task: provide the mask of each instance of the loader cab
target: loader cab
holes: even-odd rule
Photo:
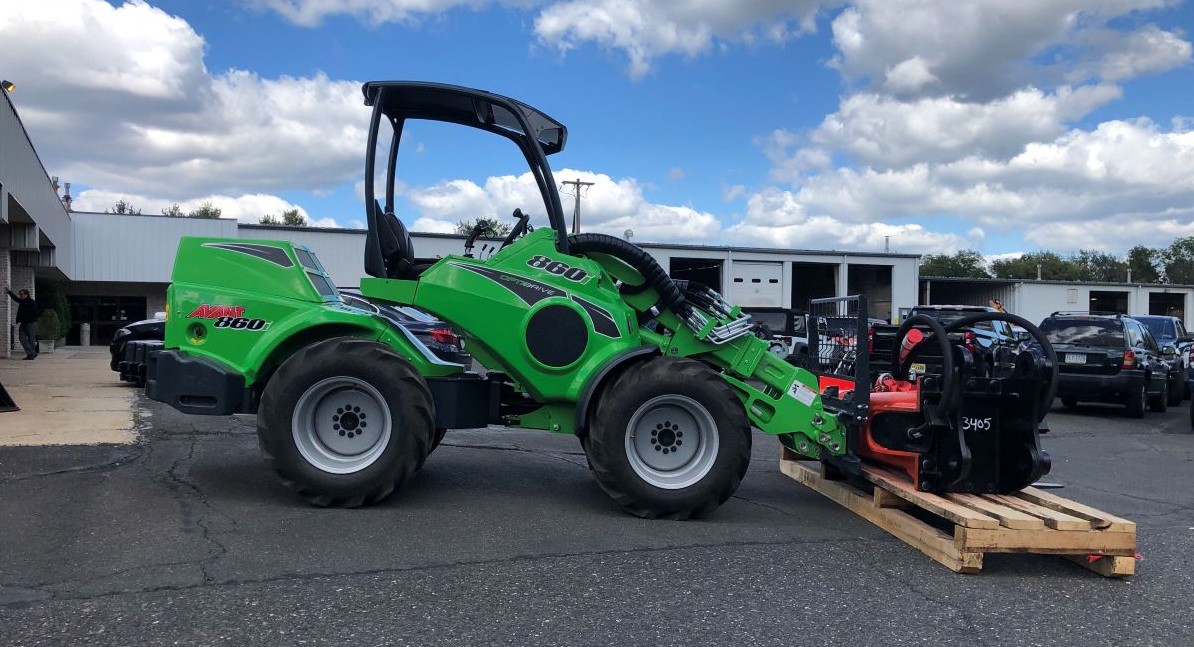
[[[556,248],[562,253],[568,253],[567,229],[557,188],[546,157],[564,149],[568,132],[562,124],[539,111],[516,100],[484,91],[436,83],[394,81],[366,83],[363,87],[365,103],[373,108],[368,138],[364,191],[368,231],[365,249],[364,268],[369,275],[380,278],[415,280],[430,265],[416,255],[409,232],[395,213],[396,169],[405,125],[412,120],[436,121],[469,126],[501,136],[513,142],[522,153],[541,193],[549,224],[554,231]]]

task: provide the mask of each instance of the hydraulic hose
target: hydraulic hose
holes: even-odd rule
[[[643,275],[647,285],[655,289],[664,307],[671,310],[681,317],[687,315],[688,306],[680,289],[672,279],[653,257],[639,247],[625,240],[610,235],[594,233],[583,233],[570,236],[568,240],[571,254],[600,253],[619,259]]]
[[[947,419],[949,410],[954,401],[961,383],[954,369],[953,347],[948,338],[946,328],[937,320],[922,314],[907,317],[897,331],[892,348],[892,359],[893,375],[898,379],[904,379],[906,375],[900,356],[900,348],[907,333],[916,325],[920,324],[929,327],[935,336],[942,352],[942,395],[931,416],[936,422],[940,423]]]

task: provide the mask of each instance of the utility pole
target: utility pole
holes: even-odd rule
[[[574,210],[571,233],[576,234],[580,233],[580,205],[581,195],[584,188],[594,185],[594,182],[583,182],[578,179],[571,181],[563,181],[562,185],[574,185],[574,192],[571,194],[575,196]]]

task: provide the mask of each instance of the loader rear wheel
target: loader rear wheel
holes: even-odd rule
[[[751,429],[741,404],[728,385],[713,371],[695,360],[675,358],[656,358],[624,371],[600,396],[584,446],[590,467],[603,490],[627,511],[644,518],[685,519],[710,513],[734,494],[750,463]]]
[[[258,436],[265,461],[276,471],[285,486],[317,506],[355,507],[383,500],[407,480],[427,456],[434,433],[432,401],[425,382],[409,363],[384,344],[352,338],[337,338],[313,344],[295,353],[272,375],[262,396],[258,414]]]

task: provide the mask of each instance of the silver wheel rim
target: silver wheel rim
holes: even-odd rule
[[[374,463],[386,449],[392,432],[392,419],[385,399],[379,391],[371,385],[357,378],[341,376],[325,379],[309,387],[298,400],[292,418],[292,433],[297,448],[306,461],[319,470],[334,474],[346,474],[360,471]]]
[[[718,454],[719,442],[716,424],[711,414],[697,401],[681,395],[670,394],[656,397],[642,404],[635,412],[628,423],[625,436],[625,450],[634,473],[651,485],[663,489],[681,489],[697,483],[711,470]]]

